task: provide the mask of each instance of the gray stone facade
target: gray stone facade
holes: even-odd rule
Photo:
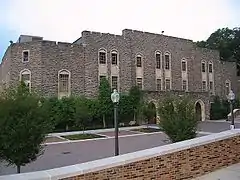
[[[93,97],[97,95],[99,80],[99,60],[98,51],[103,47],[106,51],[106,58],[107,76],[111,82],[111,51],[115,49],[118,53],[118,62],[119,92],[127,92],[132,86],[136,85],[136,54],[142,54],[143,91],[151,92],[149,96],[155,98],[164,96],[165,92],[164,87],[165,87],[164,52],[170,52],[171,80],[172,85],[171,92],[175,91],[185,93],[182,89],[182,77],[181,60],[184,58],[187,62],[188,94],[192,94],[195,99],[201,99],[204,103],[206,107],[206,118],[209,118],[209,112],[210,94],[209,90],[203,93],[202,86],[203,76],[201,71],[202,61],[206,62],[206,73],[207,86],[209,87],[208,63],[212,61],[213,67],[212,79],[214,86],[214,94],[219,96],[225,99],[226,93],[226,82],[228,79],[231,83],[231,87],[236,93],[237,87],[236,64],[229,62],[221,62],[219,56],[219,52],[214,50],[205,49],[197,47],[193,41],[179,38],[139,31],[124,29],[121,35],[108,34],[96,32],[84,31],[79,39],[72,43],[66,43],[51,41],[47,41],[40,37],[21,36],[17,42],[10,45],[7,50],[2,60],[0,69],[1,87],[14,85],[18,83],[21,70],[28,69],[31,73],[31,89],[45,96],[57,96],[59,91],[58,78],[58,72],[63,69],[70,71],[70,89],[71,95],[84,95],[88,97]],[[156,63],[155,52],[157,51],[161,52],[162,60],[161,67],[162,75],[162,91],[153,93],[156,89]],[[29,62],[23,62],[22,58],[24,49],[29,51]]]

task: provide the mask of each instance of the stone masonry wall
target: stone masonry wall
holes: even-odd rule
[[[125,180],[129,179],[142,180],[174,180],[191,179],[205,174],[213,171],[220,168],[240,162],[240,136],[236,136],[231,138],[199,146],[176,152],[131,163],[102,170],[92,172],[72,177],[65,178],[61,180]]]

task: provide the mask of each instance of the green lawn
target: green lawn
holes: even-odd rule
[[[74,135],[62,136],[64,138],[71,140],[78,140],[91,139],[104,137],[105,136],[101,136],[94,134],[78,134]]]
[[[161,129],[149,128],[142,128],[138,129],[134,129],[130,131],[137,131],[145,133],[159,132],[163,131]]]

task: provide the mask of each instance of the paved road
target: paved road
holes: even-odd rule
[[[22,172],[27,172],[55,168],[85,162],[103,158],[109,157],[114,155],[114,139],[103,139],[99,140],[95,140],[61,144],[49,145],[45,146],[45,153],[34,162],[22,168]],[[121,137],[119,142],[120,144],[120,154],[123,154],[136,151],[164,145],[168,143],[166,135],[163,133],[156,133],[154,134],[148,134],[126,137]],[[229,128],[229,122],[201,122],[199,125],[199,130],[206,132],[218,132],[230,129]],[[6,167],[2,164],[0,164],[0,175],[15,173],[17,169],[14,167]],[[240,123],[237,123],[235,127],[240,128]]]

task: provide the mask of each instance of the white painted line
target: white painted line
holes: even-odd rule
[[[60,139],[62,139],[66,141],[71,141],[69,139],[59,136],[54,136]],[[52,137],[54,137],[53,135]]]

